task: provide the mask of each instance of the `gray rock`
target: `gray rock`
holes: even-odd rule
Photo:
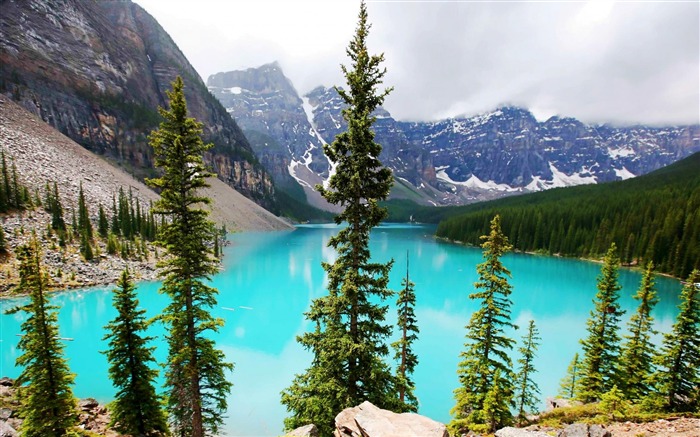
[[[306,425],[295,429],[285,434],[285,437],[319,437],[319,433],[318,428],[313,424],[309,424],[311,425]]]
[[[15,429],[5,422],[4,421],[0,421],[0,437],[16,437],[19,435]]]
[[[82,399],[78,402],[78,406],[81,410],[86,411],[92,410],[93,409],[99,406],[99,404],[96,399],[90,398],[85,398],[87,399]]]
[[[544,432],[538,431],[531,431],[523,429],[511,427],[507,427],[499,430],[495,433],[496,437],[551,437],[550,435]]]
[[[582,423],[575,423],[568,426],[557,434],[557,437],[611,437],[611,433],[600,425],[590,425]]]
[[[7,377],[3,377],[1,378],[0,379],[0,386],[3,386],[10,387],[14,385],[14,381],[11,379]]]
[[[335,417],[336,430],[335,435],[340,437],[449,437],[445,425],[423,416],[413,413],[404,413],[400,414],[381,409],[366,401],[357,407],[345,409]]]
[[[12,410],[8,408],[0,408],[0,420],[6,421],[7,419],[11,418],[13,414],[13,410]]]

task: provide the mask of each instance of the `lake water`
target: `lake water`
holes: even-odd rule
[[[326,247],[329,238],[338,231],[334,225],[300,226],[295,232],[243,233],[230,236],[233,244],[226,248],[223,271],[213,278],[213,285],[220,290],[219,304],[212,313],[225,319],[226,325],[216,337],[218,345],[236,365],[230,377],[234,385],[229,401],[226,435],[279,435],[286,412],[279,402],[279,394],[310,362],[310,355],[296,343],[295,337],[309,328],[303,316],[312,299],[325,294],[321,261],[332,262],[335,251]],[[390,287],[397,290],[405,273],[405,257],[408,249],[411,259],[411,279],[416,285],[417,303],[416,312],[421,333],[414,349],[421,360],[414,375],[421,413],[442,422],[450,421],[449,411],[453,404],[453,391],[458,385],[456,369],[463,346],[466,325],[477,304],[467,299],[477,278],[476,265],[482,261],[481,250],[437,241],[432,236],[434,228],[408,225],[383,225],[372,233],[371,250],[376,261],[397,260],[391,275]],[[529,320],[533,318],[543,337],[535,364],[538,371],[536,376],[543,398],[556,394],[558,384],[575,352],[579,351],[579,339],[585,336],[585,323],[591,309],[600,267],[595,263],[526,254],[508,254],[502,261],[512,271],[513,299],[512,318],[522,329],[511,335],[519,341]],[[99,352],[105,348],[103,326],[115,316],[109,287],[54,294],[51,303],[60,306],[60,335],[75,339],[65,343],[70,368],[76,375],[74,391],[77,397],[94,397],[103,402],[111,400],[114,392],[107,375],[107,361]],[[16,377],[20,371],[14,365],[18,352],[16,347],[22,315],[4,315],[0,316],[0,376]],[[680,286],[679,281],[658,277],[657,286],[661,301],[655,309],[656,329],[668,333],[676,316]],[[621,306],[628,311],[622,320],[625,324],[637,306],[633,297],[642,276],[638,273],[622,269],[619,276],[622,285]],[[138,285],[139,300],[153,317],[166,305],[166,298],[158,293],[159,283],[142,283]],[[166,357],[161,325],[151,327],[151,335],[159,336],[157,358],[161,363]],[[3,311],[17,304],[20,300],[0,300]],[[393,303],[389,312],[393,324],[395,318]]]

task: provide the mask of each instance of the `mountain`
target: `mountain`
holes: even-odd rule
[[[658,271],[682,278],[686,277],[692,270],[700,267],[700,158],[698,153],[646,175],[624,181],[565,188],[496,200],[451,209],[450,217],[440,221],[436,234],[441,237],[476,245],[481,243],[480,236],[488,233],[489,222],[494,215],[500,214],[503,230],[517,249],[581,257],[597,257],[603,254],[612,243],[616,244],[623,263],[633,265],[653,261]]]
[[[113,165],[82,147],[9,99],[0,95],[0,144],[8,162],[16,165],[21,183],[29,187],[31,193],[37,192],[43,194],[46,182],[56,182],[67,214],[77,208],[76,202],[80,185],[82,181],[87,202],[93,215],[93,221],[97,222],[98,205],[103,205],[108,212],[120,188],[132,192],[134,197],[144,206],[160,198],[153,190],[127,173],[120,167]],[[203,194],[212,199],[211,218],[220,225],[226,225],[228,229],[241,231],[250,230],[288,229],[290,226],[216,178],[209,179],[211,187],[204,190]]]
[[[539,191],[552,188],[625,179],[644,174],[685,157],[700,149],[700,125],[673,127],[587,125],[573,118],[553,117],[541,123],[525,108],[503,107],[494,111],[471,117],[459,117],[432,122],[397,122],[384,108],[375,112],[376,140],[383,145],[382,160],[397,176],[392,198],[436,205],[460,205],[515,194]],[[321,145],[334,139],[346,127],[342,115],[343,103],[334,88],[319,87],[300,97],[277,63],[261,67],[213,75],[207,81],[208,88],[224,105],[245,131],[264,165],[279,178],[293,178],[310,193],[309,187],[326,179],[332,170],[322,154]]]
[[[190,114],[204,124],[204,139],[215,144],[205,158],[222,180],[250,198],[268,207],[274,205],[274,187],[271,177],[258,162],[247,140],[238,126],[221,105],[208,91],[196,72],[164,29],[143,9],[130,1],[25,0],[21,1],[3,1],[0,21],[0,91],[87,149],[117,161],[139,177],[151,175],[153,166],[152,151],[147,142],[147,133],[161,121],[155,108],[167,105],[166,91],[176,76],[181,74],[186,84],[185,93]]]

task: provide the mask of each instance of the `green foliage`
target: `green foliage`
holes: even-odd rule
[[[653,318],[650,313],[658,301],[654,287],[653,263],[649,262],[643,276],[639,290],[634,297],[640,302],[637,310],[628,323],[630,335],[625,336],[625,342],[622,347],[618,367],[620,389],[626,398],[632,400],[642,399],[650,392],[649,379],[653,371],[652,360],[655,354],[655,349],[650,337],[656,333],[653,328]]]
[[[476,245],[480,237],[488,228],[488,220],[496,213],[501,214],[503,228],[517,249],[528,251],[542,250],[547,253],[581,257],[598,257],[613,242],[623,250],[622,261],[626,264],[639,263],[643,260],[652,261],[659,271],[685,278],[691,270],[700,268],[700,202],[700,152],[688,158],[644,176],[618,182],[549,190],[545,192],[513,197],[461,207],[433,209],[435,218],[451,216],[441,221],[436,232],[437,236]],[[415,213],[420,217],[419,221],[431,221],[431,211]]]
[[[538,404],[540,391],[532,376],[536,371],[533,363],[540,340],[539,333],[535,325],[534,320],[530,320],[527,333],[522,339],[524,344],[518,349],[521,357],[518,360],[518,372],[515,377],[517,386],[515,395],[518,421],[520,426],[526,422],[526,411],[536,411]]]
[[[675,412],[699,412],[700,408],[700,270],[694,270],[689,276],[681,292],[680,312],[673,326],[672,332],[665,334],[660,354],[655,361],[657,370],[653,377],[654,384],[664,410]]]
[[[82,181],[81,181],[79,190],[78,209],[78,228],[77,228],[80,233],[85,233],[89,241],[93,238],[93,228],[90,220],[89,213],[83,190]]]
[[[2,254],[6,253],[7,249],[6,243],[4,230],[2,225],[0,222],[0,254]]]
[[[607,392],[601,396],[599,407],[600,410],[606,412],[610,415],[611,419],[615,419],[616,413],[619,417],[623,417],[629,407],[629,402],[625,400],[624,393],[614,384],[613,387]]]
[[[98,234],[101,238],[106,239],[108,238],[109,230],[109,223],[106,214],[102,205],[100,204],[99,208],[98,221]]]
[[[402,289],[398,292],[397,307],[397,324],[401,337],[391,345],[395,351],[394,359],[398,362],[396,374],[396,388],[399,398],[399,411],[404,412],[418,412],[418,401],[413,392],[415,385],[411,377],[419,360],[413,349],[413,344],[418,338],[419,330],[414,310],[416,302],[416,297],[414,288],[415,284],[409,279],[409,262],[407,253],[407,265],[406,276],[402,282]]]
[[[164,435],[168,433],[166,417],[161,408],[160,399],[156,392],[153,384],[158,374],[157,370],[150,368],[155,362],[153,355],[154,347],[147,345],[155,338],[143,336],[149,325],[145,315],[146,311],[138,308],[139,302],[136,296],[135,287],[128,270],[124,270],[113,292],[113,305],[117,311],[117,316],[104,327],[108,331],[103,340],[108,341],[109,349],[103,352],[109,361],[109,376],[117,390],[115,400],[110,404],[111,420],[110,425],[116,430],[123,434],[150,436]]]
[[[0,150],[0,213],[7,212],[11,210],[22,211],[31,208],[33,204],[28,188],[22,184],[19,180],[15,163],[12,161],[11,170],[8,168],[4,150]]]
[[[598,291],[594,300],[595,307],[591,312],[587,324],[588,338],[581,340],[584,355],[581,370],[581,377],[577,398],[585,402],[592,402],[600,399],[603,393],[609,391],[616,382],[616,376],[615,367],[618,359],[620,338],[618,333],[620,317],[623,313],[618,302],[618,293],[621,288],[618,281],[619,259],[616,254],[617,249],[614,242],[610,247],[604,259],[597,285]]]
[[[196,437],[217,433],[222,423],[222,415],[227,409],[226,396],[233,385],[226,380],[225,372],[234,366],[225,362],[223,352],[217,349],[211,337],[223,324],[223,320],[212,317],[209,309],[216,305],[218,291],[204,283],[217,271],[217,265],[206,245],[212,234],[213,225],[207,218],[208,212],[198,206],[211,203],[207,197],[199,195],[198,191],[207,186],[205,179],[208,175],[201,155],[212,146],[204,144],[201,138],[202,124],[187,116],[187,108],[184,96],[182,79],[178,77],[173,83],[173,91],[168,91],[169,109],[158,108],[164,120],[149,138],[155,157],[155,165],[162,170],[162,177],[146,180],[151,186],[160,190],[161,198],[154,205],[154,212],[170,218],[159,231],[160,242],[166,249],[169,256],[161,261],[163,284],[161,290],[172,299],[160,318],[170,327],[167,339],[169,348],[165,378],[172,428],[176,435]]]
[[[510,422],[510,416],[506,417],[501,415],[493,416],[494,412],[506,409],[512,402],[514,388],[513,384],[512,363],[507,351],[512,349],[514,341],[505,335],[505,328],[515,328],[511,321],[510,310],[512,303],[509,298],[513,288],[508,282],[510,273],[500,260],[512,247],[500,228],[500,216],[495,216],[492,221],[489,234],[483,237],[484,261],[476,267],[480,278],[474,285],[477,291],[469,295],[469,299],[478,299],[481,303],[480,308],[473,314],[467,327],[465,350],[461,355],[462,359],[458,366],[458,372],[460,387],[455,390],[456,404],[452,410],[453,419],[452,430],[466,424],[471,430],[473,424],[484,424],[494,427],[488,420],[495,418],[499,419],[495,426],[504,426]],[[486,397],[491,391],[495,395],[491,397],[504,405],[490,406],[492,417],[487,417],[484,410]],[[499,379],[494,378],[498,372]]]
[[[574,399],[578,392],[578,386],[581,370],[580,368],[581,364],[579,360],[579,354],[576,352],[567,369],[567,373],[561,381],[558,396],[567,399]]]
[[[74,377],[70,372],[66,361],[63,357],[63,347],[59,339],[57,308],[47,302],[45,294],[47,287],[48,276],[42,271],[39,245],[34,235],[29,243],[18,248],[17,255],[20,262],[19,273],[20,277],[19,292],[28,293],[30,300],[26,305],[12,309],[7,313],[25,312],[29,316],[21,325],[23,334],[17,346],[23,353],[16,359],[16,365],[23,369],[17,380],[18,384],[27,386],[23,389],[24,397],[19,409],[20,415],[24,420],[20,428],[21,435],[32,437],[56,437],[63,436],[78,422],[71,387]]]
[[[370,232],[387,214],[377,203],[387,197],[392,183],[392,173],[378,160],[382,147],[374,141],[374,133],[371,128],[375,118],[370,115],[383,101],[390,90],[378,93],[376,88],[381,85],[385,70],[379,68],[384,55],[369,55],[366,45],[369,27],[365,2],[361,2],[358,27],[346,51],[352,62],[351,67],[342,67],[349,90],[336,89],[347,106],[342,112],[348,126],[347,131],[339,134],[331,145],[324,146],[325,155],[336,165],[336,173],[331,177],[328,187],[316,186],[320,193],[331,204],[343,206],[344,210],[335,219],[336,224],[347,223],[328,243],[339,254],[333,264],[322,263],[328,275],[328,295],[314,300],[305,317],[316,326],[316,331],[303,334],[297,339],[314,357],[310,368],[294,379],[291,386],[282,392],[282,402],[292,414],[284,423],[288,429],[314,422],[324,436],[331,433],[335,414],[345,408],[357,405],[366,400],[382,408],[394,408],[397,403],[394,377],[383,359],[388,353],[386,341],[392,330],[384,322],[388,308],[381,302],[393,294],[387,289],[388,276],[392,263],[374,263],[370,261],[369,240]]]
[[[61,235],[66,231],[66,226],[63,215],[63,209],[60,198],[57,183],[53,182],[53,190],[47,181],[46,188],[46,200],[44,203],[46,211],[50,213],[52,217],[51,224],[51,228],[56,231]]]
[[[86,261],[91,261],[94,257],[92,246],[87,230],[83,230],[81,233],[80,248],[80,252],[83,257]]]
[[[484,423],[487,427],[488,432],[494,432],[512,421],[512,417],[509,406],[512,400],[512,394],[508,390],[510,382],[503,382],[500,369],[496,369],[491,386],[484,398],[483,404],[482,415]]]

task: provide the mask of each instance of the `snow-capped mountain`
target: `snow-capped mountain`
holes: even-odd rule
[[[495,111],[471,117],[459,117],[433,122],[404,122],[395,120],[384,108],[376,111],[376,140],[383,146],[382,161],[393,170],[397,182],[391,196],[440,205],[469,203],[512,194],[538,191],[551,188],[624,179],[644,174],[678,160],[700,150],[700,125],[669,127],[587,125],[575,119],[554,117],[540,123],[527,109],[503,106]],[[327,179],[332,170],[322,151],[322,144],[333,140],[346,127],[342,116],[343,102],[333,88],[318,87],[301,98],[276,62],[259,68],[212,75],[208,81],[209,89],[223,104],[244,130],[263,163],[276,178],[291,178],[306,188],[307,196],[313,196],[312,186]]]

